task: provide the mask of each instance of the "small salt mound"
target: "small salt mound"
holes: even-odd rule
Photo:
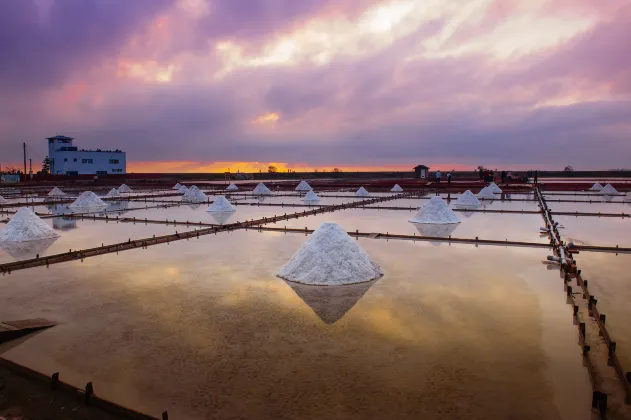
[[[395,184],[393,188],[392,187],[391,192],[403,192],[402,186],[401,188],[398,184]]]
[[[0,233],[0,242],[10,242],[33,241],[55,238],[59,236],[51,227],[28,208],[22,206],[11,218],[11,219]]]
[[[199,191],[199,188],[195,185],[194,185],[190,187],[189,190],[190,191]]]
[[[489,187],[485,187],[477,194],[477,198],[482,199],[494,199],[496,198],[494,193],[493,193]]]
[[[295,189],[295,191],[303,191],[303,192],[312,190],[312,188],[306,181],[302,180]]]
[[[111,198],[114,197],[120,197],[120,194],[118,190],[114,188],[112,188],[106,195],[105,197]]]
[[[600,191],[604,188],[603,187],[600,183],[596,182],[598,183],[593,184],[591,188],[588,190],[593,191]]]
[[[417,214],[413,218],[409,219],[410,222],[415,223],[446,224],[460,223],[459,219],[455,214],[448,206],[442,198],[438,196],[434,196],[424,206],[420,208]]]
[[[454,203],[453,205],[456,206],[479,206],[482,204],[474,195],[470,190],[468,190],[460,196]]]
[[[86,191],[81,194],[73,203],[68,206],[71,208],[85,208],[106,207],[107,203],[102,200],[94,193],[90,191]]]
[[[253,191],[253,194],[258,195],[271,195],[271,192],[267,186],[263,183],[259,183]]]
[[[355,192],[356,196],[369,196],[369,192],[362,186]]]
[[[618,194],[618,192],[611,184],[607,184],[605,187],[600,190],[600,194],[607,194],[609,195]]]
[[[218,195],[215,199],[211,206],[206,210],[209,212],[232,212],[236,211],[236,207],[231,204],[224,195]]]
[[[183,193],[185,193],[190,190],[185,186],[183,185],[179,188],[178,192]]]
[[[49,197],[61,197],[66,196],[66,193],[65,193],[57,187],[54,187],[48,194]]]
[[[488,187],[491,191],[492,193],[497,194],[501,194],[502,192],[502,191],[493,181]]]
[[[237,185],[236,185],[233,183],[232,183],[225,189],[228,191],[237,191],[238,189]]]
[[[182,185],[178,183],[173,187],[171,188],[174,190],[179,190],[182,186]]]
[[[9,201],[4,198],[4,197],[0,196],[0,203],[6,203]]]
[[[182,200],[183,202],[194,203],[201,203],[205,202],[209,199],[208,198],[203,192],[198,189],[195,189],[191,188],[183,195]]]
[[[318,202],[321,200],[313,190],[312,190],[308,192],[302,200],[302,201],[309,202]]]
[[[281,268],[277,275],[285,280],[312,285],[339,285],[359,283],[377,279],[383,275],[380,267],[372,261],[366,252],[338,225],[332,222],[327,222],[322,224],[298,250],[292,257],[286,265]]]

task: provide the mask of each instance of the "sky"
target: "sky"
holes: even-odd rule
[[[591,169],[630,168],[631,142],[631,0],[0,0],[0,165],[20,164],[23,141],[29,145],[29,155],[39,163],[47,153],[46,137],[61,134],[73,137],[80,148],[125,149],[130,172],[158,172],[259,171],[274,163],[279,169],[407,170],[418,164],[447,169],[471,169],[481,164],[492,168]]]

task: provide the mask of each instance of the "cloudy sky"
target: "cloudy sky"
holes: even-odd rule
[[[26,141],[35,162],[46,156],[45,138],[59,133],[72,136],[81,148],[120,148],[128,152],[128,171],[190,171],[255,170],[273,162],[281,168],[408,168],[420,162],[435,167],[473,168],[478,165],[517,168],[561,168],[568,164],[581,169],[631,167],[631,0],[0,0],[0,165],[21,162],[21,142]]]

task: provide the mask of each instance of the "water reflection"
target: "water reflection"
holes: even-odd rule
[[[125,213],[129,210],[129,201],[109,201],[104,211],[110,214],[121,215]]]
[[[416,228],[421,236],[437,237],[444,238],[448,238],[455,230],[459,225],[459,223],[447,224],[440,224],[418,223],[412,223]],[[441,242],[434,241],[430,241],[431,244],[435,246],[440,246]]]
[[[33,241],[8,241],[0,243],[0,248],[5,252],[16,260],[21,260],[35,258],[37,255],[42,253],[52,245],[59,237],[51,238]]]
[[[77,227],[76,222],[76,220],[72,218],[62,217],[56,217],[52,219],[52,225],[54,229],[60,230],[64,231],[76,228]]]
[[[217,223],[218,224],[223,224],[227,222],[232,216],[232,215],[237,212],[233,211],[229,211],[231,212],[208,212]]]
[[[325,324],[333,324],[343,317],[365,294],[379,279],[367,282],[347,285],[331,286],[317,286],[309,285],[283,280],[313,311]]]

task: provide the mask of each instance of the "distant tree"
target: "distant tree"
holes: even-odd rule
[[[49,174],[50,172],[50,164],[51,162],[49,157],[47,155],[43,160],[41,173],[45,175]]]
[[[340,173],[338,172],[342,172],[342,171],[341,169],[336,167],[336,168],[333,169],[333,172]]]
[[[572,172],[574,171],[573,167],[568,165],[568,167],[567,165],[564,169],[565,172]]]
[[[268,166],[268,172],[271,173],[277,173],[278,170],[276,166],[272,165]]]

